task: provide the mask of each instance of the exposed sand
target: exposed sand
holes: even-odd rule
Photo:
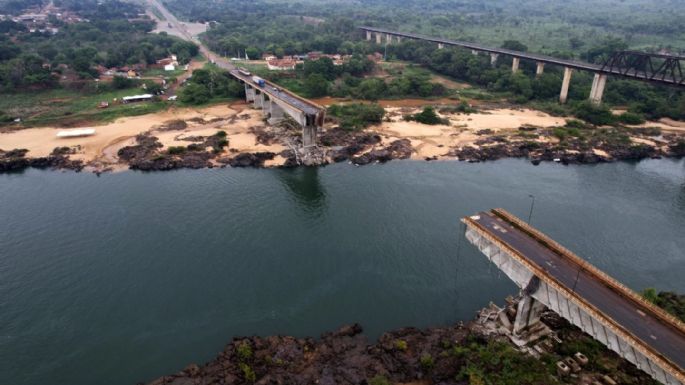
[[[57,138],[56,133],[65,129],[55,127],[33,128],[0,134],[0,149],[7,150],[22,148],[30,150],[27,156],[34,157],[48,156],[56,147],[66,146],[74,148],[78,151],[70,158],[82,160],[87,163],[94,163],[100,167],[118,164],[117,151],[123,147],[135,144],[135,136],[141,133],[148,132],[157,137],[165,148],[171,146],[186,146],[192,142],[180,140],[188,136],[207,136],[215,134],[219,130],[226,130],[230,148],[242,152],[271,151],[277,153],[285,149],[282,145],[276,144],[268,146],[257,144],[256,135],[250,132],[250,128],[264,125],[261,112],[257,110],[246,109],[244,104],[220,105],[198,109],[187,108],[177,109],[142,116],[122,118],[106,125],[94,127],[97,134],[88,137],[68,138]],[[165,122],[177,119],[187,120],[200,117],[205,120],[223,119],[212,123],[198,123],[188,122],[188,127],[182,130],[166,131],[156,130]],[[238,118],[231,123],[224,120],[237,115],[242,117],[249,115],[248,119]]]
[[[420,123],[404,121],[401,116],[418,112],[418,109],[393,107],[386,109],[391,121],[372,128],[384,136],[384,143],[400,138],[409,138],[416,151],[412,157],[416,159],[422,159],[436,156],[440,158],[445,156],[451,147],[470,145],[475,146],[473,142],[484,137],[475,134],[478,130],[489,129],[495,132],[516,130],[523,125],[530,125],[544,128],[565,125],[565,118],[551,116],[545,113],[528,109],[497,109],[468,115],[464,114],[443,115],[450,120],[450,125],[425,125]]]

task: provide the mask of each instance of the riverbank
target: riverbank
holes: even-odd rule
[[[475,112],[465,113],[458,110],[452,101],[407,100],[384,104],[386,116],[382,123],[357,132],[339,129],[332,118],[319,134],[319,147],[314,151],[300,151],[300,129],[286,124],[271,127],[263,119],[262,113],[241,102],[202,108],[176,108],[158,113],[120,119],[98,127],[94,136],[71,138],[56,138],[57,127],[32,128],[0,134],[0,171],[9,171],[32,167],[66,168],[99,172],[127,169],[159,170],[212,167],[290,167],[300,165],[318,165],[346,161],[360,165],[399,159],[436,160],[455,159],[474,162],[510,157],[529,158],[535,165],[541,161],[556,161],[566,163],[590,163],[663,157],[679,157],[685,155],[685,129],[682,122],[669,121],[649,122],[639,126],[615,127],[593,127],[567,117],[555,117],[540,111],[496,105],[480,106]],[[437,111],[447,124],[429,125],[404,120],[405,116],[419,112],[422,105],[437,104]],[[222,146],[212,146],[205,142],[218,133],[225,141]],[[131,150],[138,152],[134,162],[131,156]]]
[[[649,376],[549,310],[543,314],[542,321],[552,334],[520,347],[513,343],[504,327],[495,321],[500,317],[513,317],[516,311],[516,300],[508,298],[509,305],[505,310],[492,304],[479,312],[475,320],[446,327],[421,329],[407,327],[385,333],[374,343],[370,343],[359,324],[347,325],[333,332],[325,333],[318,339],[281,336],[235,338],[212,360],[204,365],[190,364],[177,373],[153,380],[149,385],[205,383],[250,384],[337,384],[406,385],[507,383],[528,384],[546,384],[553,383],[584,384],[597,383],[646,384],[652,381]],[[555,363],[563,361],[568,365],[569,373],[558,370]]]

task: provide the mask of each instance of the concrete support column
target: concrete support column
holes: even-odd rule
[[[604,90],[606,83],[607,75],[605,74],[595,73],[589,99],[593,104],[598,105],[601,103]]]
[[[400,36],[396,36],[397,42],[400,43],[401,43],[402,39],[402,37]]]
[[[269,110],[270,116],[267,123],[271,124],[275,124],[283,120],[284,116],[284,112],[283,108],[273,101],[272,101],[270,105],[270,112]]]
[[[491,52],[490,57],[491,61],[490,59],[491,66],[495,67],[496,66],[499,55],[500,54],[492,53]]]
[[[393,40],[393,36],[389,34],[386,34],[386,40],[387,44],[392,44]]]
[[[444,48],[444,44],[442,43],[438,43],[438,49],[442,49]]]
[[[371,41],[372,39],[372,33],[370,31],[366,31],[366,39],[367,41]]]
[[[524,295],[518,304],[516,316],[514,323],[513,332],[515,334],[519,334],[523,331],[540,322],[540,317],[541,313],[544,308],[543,304],[528,295]]]
[[[316,146],[317,128],[316,126],[312,125],[310,126],[303,126],[303,130],[302,137],[303,147],[309,147]]]
[[[518,72],[519,68],[520,60],[520,58],[516,57],[514,57],[512,63],[512,73],[514,73]]]
[[[245,84],[245,88],[246,102],[254,102],[255,98],[255,90],[251,86],[246,83]]]
[[[571,79],[571,74],[572,76],[573,69],[569,68],[570,67],[565,67],[564,71],[564,75],[559,100],[561,104],[562,104],[566,103],[568,95],[568,91]]]
[[[271,110],[271,105],[273,102],[266,95],[262,94],[263,99],[262,104],[262,114],[264,118],[268,118],[269,115]]]
[[[264,103],[264,94],[257,90],[255,90],[255,94],[253,106],[255,109],[259,109],[263,107]]]
[[[380,33],[376,33],[376,42],[377,44],[381,44],[382,42],[382,34]]]
[[[479,53],[477,50],[471,50],[472,55],[477,56]]]
[[[536,76],[541,76],[539,75],[543,74],[544,68],[545,63],[543,62],[537,62],[536,71]]]

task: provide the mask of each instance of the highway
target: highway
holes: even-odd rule
[[[237,67],[228,59],[214,53],[196,37],[191,35],[180,21],[158,0],[148,0],[149,5],[157,8],[172,26],[176,30],[182,35],[181,37],[196,44],[200,47],[200,52],[209,60],[213,62],[219,67],[228,71],[235,77],[249,84],[255,89],[259,89],[273,98],[279,99],[308,115],[316,115],[322,112],[324,108],[297,96],[290,92],[267,81],[267,86],[263,88],[258,86],[251,78],[251,76],[245,76],[239,73]]]
[[[581,70],[604,73],[637,79],[638,80],[654,82],[670,85],[685,86],[682,80],[675,79],[667,77],[650,78],[641,73],[631,71],[624,73],[616,69],[611,70],[603,69],[601,65],[578,61],[555,58],[550,56],[500,48],[495,48],[473,43],[414,34],[394,31],[372,27],[360,27],[361,30],[366,31],[392,35],[411,39],[427,41],[441,44],[460,47],[483,52],[506,55],[519,58]]]
[[[551,250],[523,231],[490,212],[482,212],[470,218],[489,234],[512,249],[545,272],[561,285],[574,292],[601,312],[607,318],[613,320],[629,333],[680,369],[681,372],[685,372],[685,333],[674,325],[663,320],[650,309],[601,281],[568,258]]]

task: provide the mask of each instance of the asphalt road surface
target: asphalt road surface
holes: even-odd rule
[[[492,235],[515,250],[555,278],[569,290],[573,290],[587,301],[642,341],[646,345],[650,346],[684,371],[685,365],[685,334],[676,328],[662,321],[643,305],[625,296],[596,279],[585,270],[579,269],[578,265],[545,247],[533,238],[495,215],[487,212],[480,212],[476,221]]]

